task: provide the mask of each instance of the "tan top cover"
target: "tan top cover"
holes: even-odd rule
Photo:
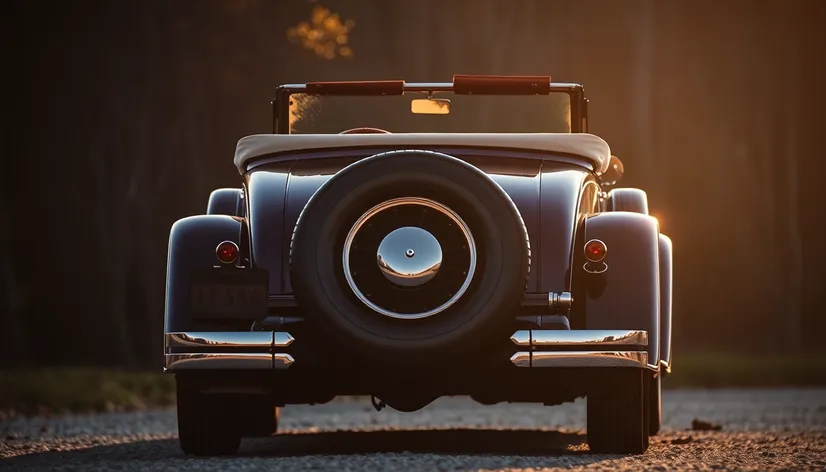
[[[610,160],[611,152],[607,143],[596,135],[581,133],[392,133],[390,134],[265,134],[253,135],[242,138],[237,145],[234,162],[241,173],[245,171],[246,165],[249,160],[265,155],[283,152],[355,147],[387,146],[414,149],[427,149],[433,147],[466,146],[471,147],[531,150],[570,154],[581,157],[592,164],[596,172],[601,173],[607,170]]]

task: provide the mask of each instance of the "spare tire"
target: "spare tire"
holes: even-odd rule
[[[455,157],[433,151],[403,150],[376,154],[345,167],[318,189],[301,212],[293,232],[290,250],[290,273],[295,298],[322,344],[358,356],[361,362],[426,362],[452,356],[473,355],[497,334],[504,334],[503,325],[513,320],[523,298],[530,266],[529,237],[518,209],[504,190],[481,170]]]

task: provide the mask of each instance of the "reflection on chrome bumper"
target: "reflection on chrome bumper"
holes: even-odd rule
[[[261,348],[268,349],[274,347],[287,347],[295,340],[289,333],[283,332],[261,331],[251,332],[179,332],[167,333],[165,337],[165,344],[166,348],[187,347],[217,347],[240,348]]]
[[[648,353],[644,349],[648,344],[647,332],[638,330],[518,330],[511,336],[511,340],[515,345],[529,349],[515,353],[510,360],[517,367],[634,367],[657,369],[648,364]],[[566,350],[553,350],[556,348],[565,348]],[[588,350],[571,350],[579,348]]]
[[[648,368],[647,351],[561,351],[551,352],[546,351],[542,352],[517,352],[511,358],[511,362],[518,367],[633,367]]]
[[[216,369],[267,370],[277,368],[286,368],[295,361],[289,354],[281,353],[277,354],[261,353],[186,353],[184,354],[166,354],[166,370],[175,370]]]
[[[294,342],[294,338],[287,332],[256,331],[255,332],[174,332],[165,334],[165,356],[164,371],[170,371],[212,369],[229,370],[261,370],[284,369],[288,367],[295,361],[289,353],[275,352],[276,348],[285,348]]]
[[[520,330],[515,332],[511,338],[514,343],[520,346],[532,346],[536,347],[545,346],[551,347],[560,346],[579,346],[583,347],[590,346],[604,347],[609,346],[625,346],[629,345],[644,346],[648,345],[647,331],[631,330]]]

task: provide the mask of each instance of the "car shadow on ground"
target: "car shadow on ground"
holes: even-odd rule
[[[226,460],[249,458],[257,461],[280,457],[279,465],[289,465],[290,458],[300,458],[302,464],[317,462],[317,466],[324,467],[333,456],[352,456],[397,453],[429,454],[439,456],[495,456],[498,466],[519,467],[552,467],[573,462],[582,465],[605,460],[607,455],[589,455],[584,434],[544,430],[452,429],[409,429],[405,430],[382,430],[285,433],[266,438],[250,438],[243,440],[238,456],[227,456]],[[193,465],[205,459],[183,455],[176,438],[147,440],[66,450],[65,445],[44,452],[40,449],[30,453],[24,451],[15,457],[4,460],[0,469],[10,466],[12,470],[53,465],[74,468],[80,468],[102,462],[128,464],[140,463],[142,468],[151,467],[152,463],[168,465],[180,461]]]
[[[283,434],[268,438],[251,438],[244,441],[240,454],[262,456],[285,456],[329,454],[339,455],[407,452],[458,455],[496,455],[535,456],[569,454],[582,454],[587,452],[585,435],[580,433],[568,433],[556,431],[522,430],[462,429],[435,429],[347,431]]]

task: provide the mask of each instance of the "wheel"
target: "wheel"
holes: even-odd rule
[[[201,456],[233,454],[237,452],[240,445],[241,434],[231,414],[233,408],[218,395],[208,395],[200,393],[194,384],[185,378],[177,378],[177,411],[179,440],[181,448],[185,454],[191,454]]]
[[[649,386],[649,435],[653,436],[660,432],[662,415],[661,394],[661,389],[662,371],[655,377],[651,378]]]
[[[363,363],[423,365],[448,359],[473,358],[496,336],[519,308],[525,290],[530,264],[529,238],[519,211],[501,187],[479,169],[450,155],[429,151],[394,151],[374,155],[342,169],[314,194],[298,217],[291,244],[290,268],[293,291],[300,306],[314,314],[311,321],[328,350],[332,345],[337,357],[343,352]]]
[[[649,412],[647,399],[648,395],[649,373],[640,369],[617,369],[603,373],[596,385],[589,390],[587,397],[587,439],[591,451],[597,453],[621,453],[640,454],[647,450],[649,443],[648,438]]]

